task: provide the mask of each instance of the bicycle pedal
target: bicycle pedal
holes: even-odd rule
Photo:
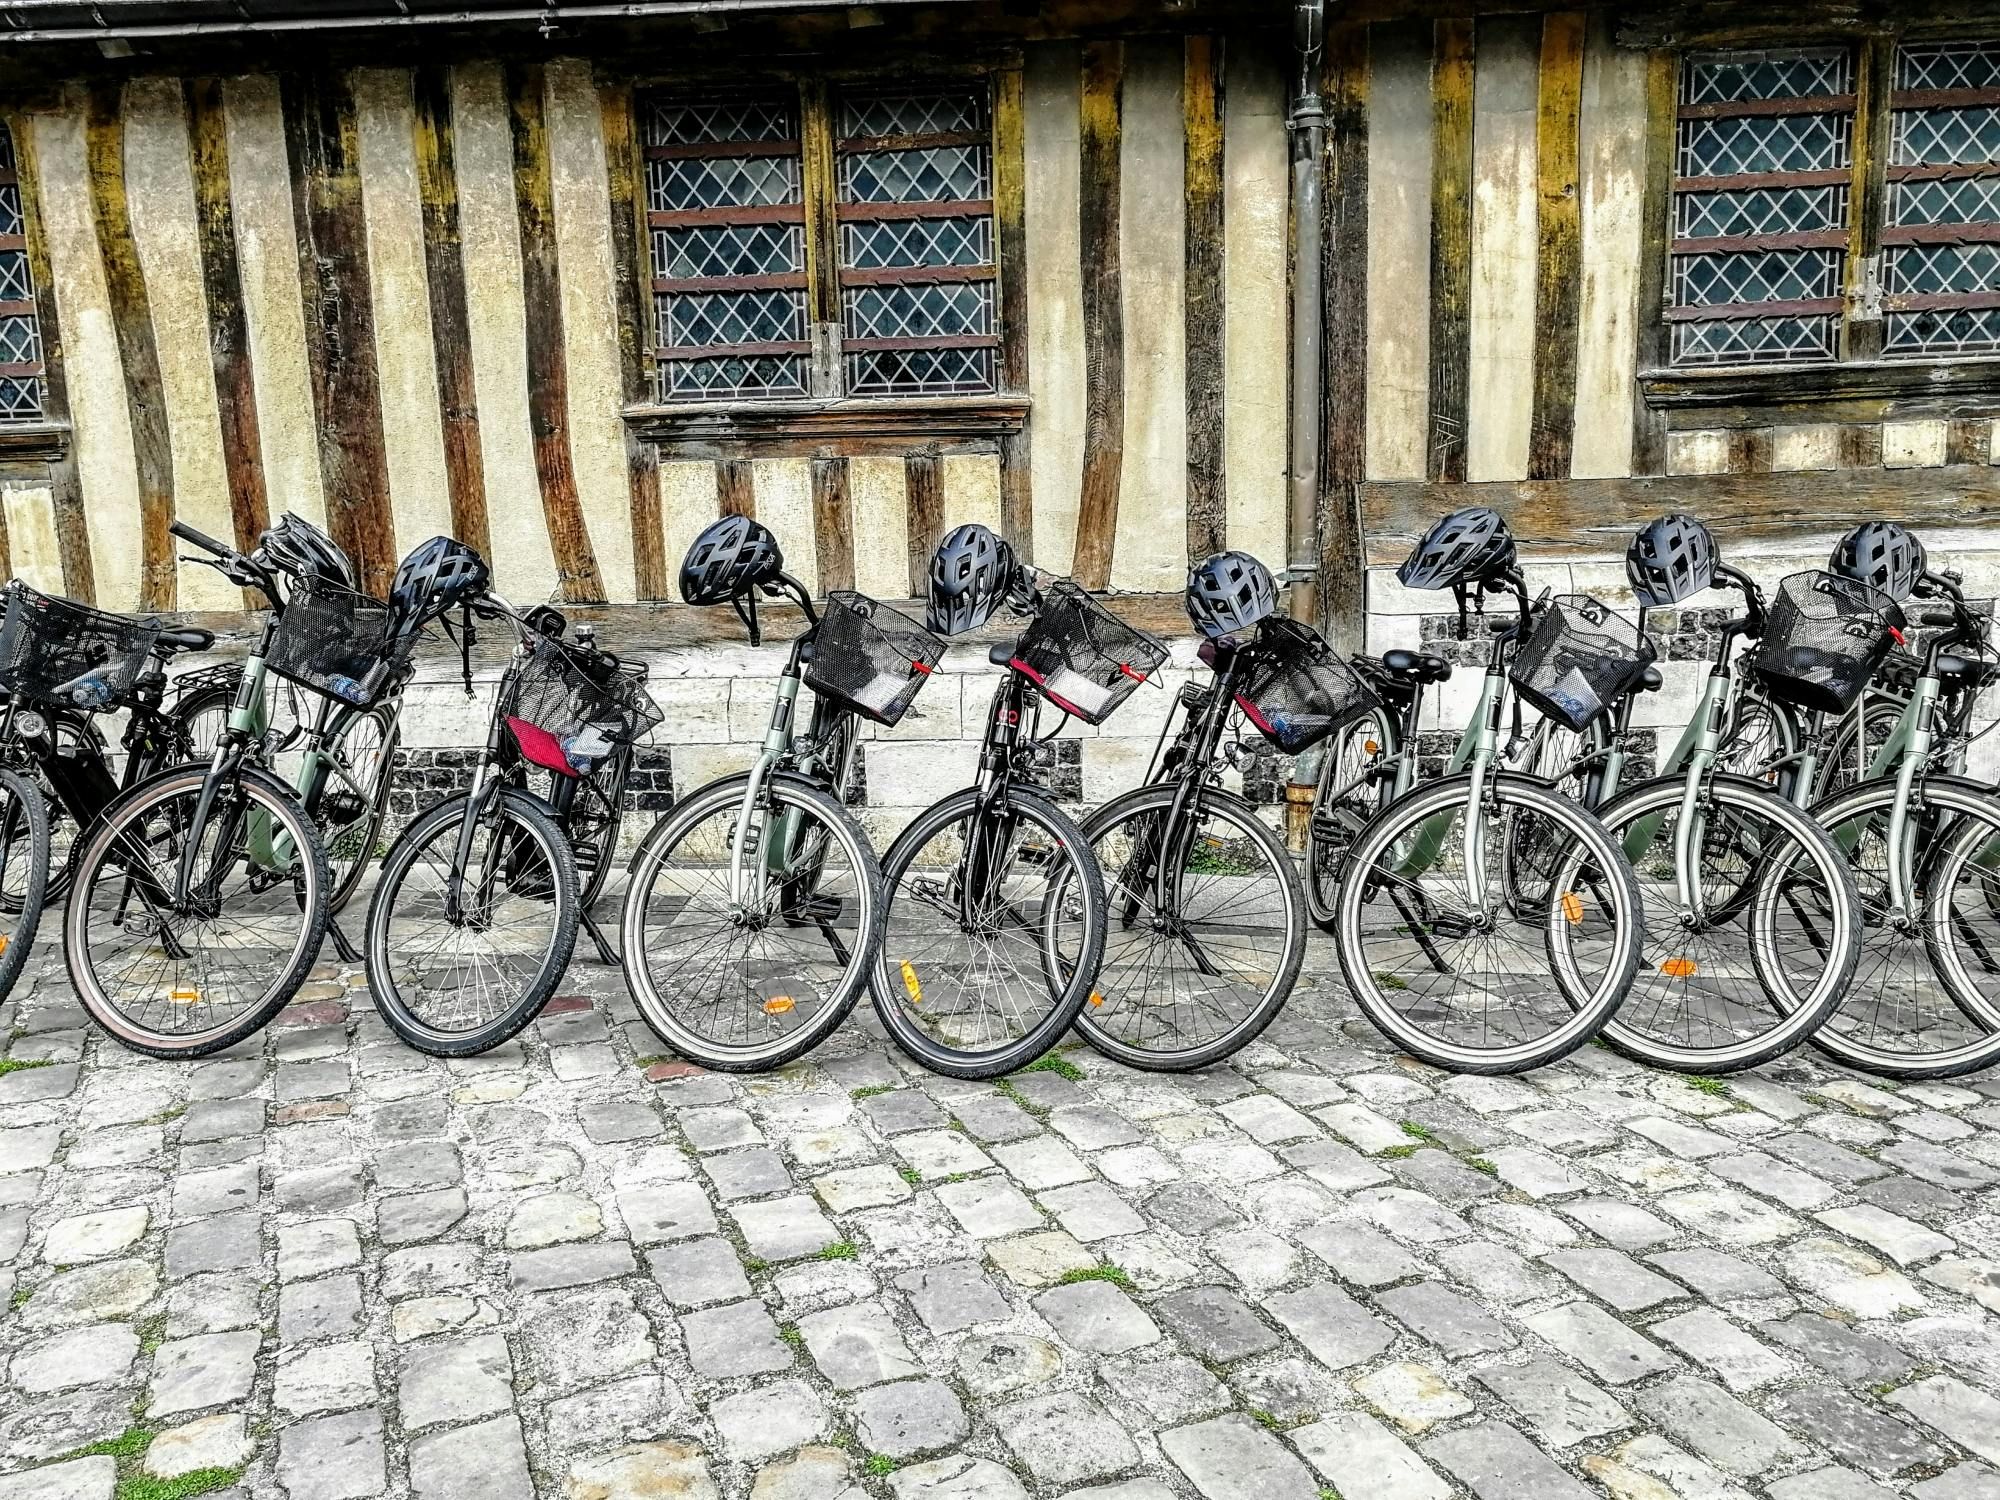
[[[783,919],[791,926],[809,926],[832,921],[838,917],[844,908],[844,900],[835,896],[820,895],[789,904],[782,913]]]

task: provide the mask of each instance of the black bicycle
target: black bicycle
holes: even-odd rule
[[[1037,589],[1030,569],[1013,566],[1009,552],[1006,591],[1030,621],[1019,639],[992,647],[988,659],[1006,669],[988,709],[976,784],[949,795],[916,816],[891,845],[881,864],[888,895],[883,943],[870,983],[876,1010],[894,1041],[931,1071],[967,1079],[994,1077],[1026,1066],[1058,1042],[1093,996],[1108,923],[1102,878],[1087,836],[1048,796],[1041,779],[1054,762],[1053,738],[1069,716],[1099,726],[1167,659],[1164,645],[1121,621],[1067,579]],[[1039,730],[1044,703],[1060,715],[1045,736]],[[934,575],[932,624],[940,619]]]
[[[406,1043],[433,1056],[466,1056],[490,1050],[513,1037],[539,1013],[563,977],[581,926],[607,964],[617,959],[587,911],[610,866],[617,825],[617,802],[605,810],[600,773],[621,788],[633,746],[662,716],[643,686],[644,664],[628,664],[587,640],[565,641],[566,618],[546,605],[521,613],[491,592],[463,606],[458,629],[468,691],[475,619],[507,620],[519,639],[494,698],[485,745],[466,792],[443,799],[418,815],[388,852],[369,910],[366,947],[369,984],[384,1018]],[[579,870],[578,839],[588,851],[591,873],[588,886]]]

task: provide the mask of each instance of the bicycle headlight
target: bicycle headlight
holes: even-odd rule
[[[25,737],[38,739],[46,736],[48,732],[48,724],[45,718],[37,712],[26,710],[20,710],[15,713],[14,723],[17,730]]]

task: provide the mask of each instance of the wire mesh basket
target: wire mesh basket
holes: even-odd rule
[[[1556,596],[1542,613],[1533,632],[1514,654],[1508,674],[1519,695],[1548,718],[1578,732],[1636,686],[1657,653],[1642,627],[1586,595]]]
[[[1088,724],[1099,725],[1165,662],[1169,651],[1160,641],[1120,620],[1071,580],[1058,580],[1043,589],[1043,606],[1016,646],[1010,665],[1028,677],[1054,705]]]
[[[388,605],[325,578],[311,577],[294,581],[265,656],[266,667],[293,682],[361,708],[373,704],[406,666],[415,637],[395,631]]]
[[[48,701],[54,690],[85,676],[95,680],[95,700],[108,705],[130,691],[157,643],[162,625],[151,618],[128,618],[39,593],[16,579],[6,586],[4,613],[0,613],[0,688],[27,700]]]
[[[604,658],[588,655],[547,636],[536,636],[511,676],[500,712],[524,757],[534,764],[568,777],[587,776],[619,745],[637,742],[664,716],[643,684],[647,672],[643,663],[619,663],[607,670]]]
[[[890,727],[898,723],[943,655],[944,643],[940,638],[892,608],[851,590],[829,593],[804,671],[804,681],[816,692],[877,723]]]
[[[1770,606],[1763,635],[1746,657],[1746,664],[1772,696],[1813,712],[1840,713],[1856,702],[1904,626],[1903,612],[1888,595],[1856,580],[1820,571],[1792,574],[1782,581]]]
[[[1253,724],[1282,752],[1296,754],[1362,716],[1381,701],[1371,687],[1317,632],[1297,621],[1274,617],[1263,622],[1254,648],[1255,666],[1236,694],[1236,702]]]

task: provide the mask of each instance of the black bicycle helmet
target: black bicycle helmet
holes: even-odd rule
[[[1185,592],[1185,606],[1193,623],[1211,640],[1243,632],[1278,611],[1277,585],[1270,571],[1256,558],[1242,551],[1228,551],[1212,555],[1191,569]]]
[[[1628,579],[1639,602],[1651,608],[1674,605],[1713,586],[1719,553],[1714,537],[1702,522],[1686,513],[1671,513],[1655,518],[1634,535],[1626,555]]]
[[[1927,564],[1925,548],[1916,535],[1902,525],[1891,522],[1871,522],[1855,527],[1838,542],[1829,561],[1830,572],[1868,584],[1899,602],[1908,599],[1925,572]]]
[[[777,580],[783,568],[783,555],[774,535],[756,520],[742,516],[727,516],[713,523],[699,534],[684,557],[679,583],[682,599],[692,605],[723,604]]]
[[[970,523],[954,529],[941,541],[933,557],[929,573],[927,623],[929,629],[948,635],[970,631],[986,623],[1004,601],[1015,581],[1016,563],[1011,546],[982,524]]]
[[[357,587],[351,561],[323,530],[298,515],[287,512],[259,537],[258,546],[276,568],[294,578],[335,582],[351,589]]]
[[[490,582],[490,567],[477,551],[467,544],[451,537],[435,536],[418,545],[400,562],[388,596],[392,614],[402,629],[412,629],[444,614],[447,610],[486,590]]]
[[[1407,588],[1433,590],[1467,584],[1499,574],[1515,561],[1515,545],[1504,519],[1487,507],[1470,507],[1453,512],[1434,524],[1399,568],[1397,577]]]

